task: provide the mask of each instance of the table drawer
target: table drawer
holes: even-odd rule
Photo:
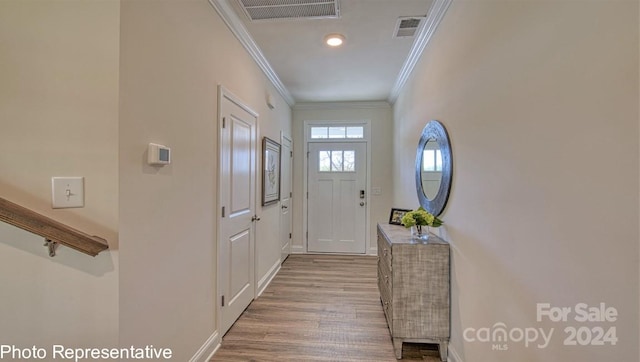
[[[385,280],[384,274],[382,274],[380,268],[378,270],[378,285],[380,293],[383,309],[388,325],[391,326],[392,308],[392,297],[390,285],[387,284]]]
[[[378,265],[378,275],[380,282],[381,283],[386,286],[389,292],[389,295],[391,295],[392,285],[393,287],[393,281],[392,274],[385,262],[379,262]]]
[[[380,263],[385,264],[388,271],[392,271],[392,250],[390,245],[385,238],[378,234],[377,240],[378,240],[377,246],[378,248],[378,255]]]

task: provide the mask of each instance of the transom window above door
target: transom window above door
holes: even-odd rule
[[[311,139],[364,139],[364,126],[311,126]]]

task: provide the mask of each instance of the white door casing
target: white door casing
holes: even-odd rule
[[[366,242],[367,164],[366,155],[367,147],[366,142],[309,142],[308,147],[308,204],[307,202],[308,252],[366,253]]]
[[[256,167],[257,139],[257,114],[244,105],[222,87],[219,87],[219,158],[218,227],[219,225],[217,264],[218,272],[218,285],[219,327],[220,335],[224,335],[244,310],[255,297],[255,225],[254,218],[256,207]]]
[[[281,203],[280,235],[281,242],[281,262],[284,262],[285,260],[291,252],[292,230],[292,204],[291,200],[292,192],[292,181],[293,177],[292,168],[293,163],[292,140],[288,137],[284,135],[281,135]]]

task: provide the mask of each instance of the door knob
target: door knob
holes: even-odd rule
[[[288,206],[284,205],[282,205],[281,208],[284,209],[288,209]]]

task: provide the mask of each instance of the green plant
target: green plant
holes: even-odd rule
[[[414,225],[419,227],[422,226],[438,227],[442,225],[443,221],[437,217],[427,211],[422,207],[417,208],[419,209],[408,212],[404,215],[402,219],[402,223],[405,227],[409,228]]]

